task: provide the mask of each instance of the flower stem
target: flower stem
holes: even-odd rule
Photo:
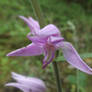
[[[53,64],[54,72],[56,77],[57,85],[57,90],[58,92],[62,92],[61,82],[59,73],[58,66],[56,61],[54,61]]]
[[[44,27],[45,25],[44,19],[42,14],[41,11],[38,1],[39,0],[31,0],[32,8],[33,6],[34,13],[38,20],[41,27]]]
[[[35,14],[38,20],[41,27],[44,27],[45,25],[44,19],[42,14],[41,11],[38,1],[39,0],[31,0],[31,1],[33,8]],[[59,73],[58,69],[57,62],[54,61],[53,64],[55,74],[57,83],[57,86],[58,92],[62,92],[61,87],[61,85]],[[58,55],[58,54],[57,53],[57,55]]]
[[[79,92],[79,85],[80,87],[79,80],[79,70],[76,70],[76,75],[77,83],[76,81],[77,87],[77,92]]]

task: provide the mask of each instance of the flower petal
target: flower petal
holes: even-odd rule
[[[16,80],[18,83],[21,78],[21,80],[25,80],[27,77],[21,75],[14,72],[10,73],[12,74],[12,78]]]
[[[39,32],[40,28],[40,26],[38,22],[31,17],[27,18],[23,16],[18,16],[25,21],[28,25],[30,29],[32,34],[35,35]]]
[[[12,78],[14,79],[19,83],[25,85],[26,83],[27,87],[27,88],[31,88],[33,90],[39,90],[39,92],[41,92],[41,90],[45,90],[46,88],[46,87],[43,81],[37,78],[33,77],[29,77],[25,76],[12,72]]]
[[[46,43],[48,38],[47,37],[43,38],[42,37],[34,36],[31,37],[31,36],[30,32],[27,36],[27,38],[33,42],[34,43]]]
[[[43,64],[42,68],[44,69],[47,65],[51,63],[55,56],[55,51],[51,51],[51,53],[50,58],[49,55],[49,54],[44,57]],[[47,58],[49,57],[49,59]]]
[[[55,45],[60,42],[64,40],[64,38],[62,37],[50,36],[50,41],[49,42],[53,44],[54,45]]]
[[[86,73],[91,74],[92,74],[92,69],[81,59],[79,55],[75,49],[73,46],[71,46],[73,45],[68,42],[61,42],[61,45],[60,45],[62,49],[64,56],[68,63],[69,63],[76,68]]]
[[[18,82],[14,83],[7,83],[6,86],[11,86],[16,87],[20,89],[25,92],[32,92],[30,91],[35,92],[45,92],[46,91],[46,87],[43,81],[37,78],[33,77],[29,77],[18,74],[14,72],[12,72],[12,78],[16,80]]]
[[[27,88],[27,84],[24,85],[19,83],[8,83],[4,86],[10,86],[18,88],[24,92],[32,92],[31,88],[30,90],[28,86]]]
[[[33,26],[34,26],[38,29],[40,30],[40,26],[38,22],[38,21],[35,20],[31,17],[29,17],[29,19]]]
[[[48,52],[45,48],[44,50],[44,55],[43,64],[45,64],[47,60],[48,56]]]
[[[43,52],[43,47],[39,45],[33,43],[25,47],[18,49],[7,54],[7,56],[32,56],[41,55]]]
[[[29,77],[18,74],[14,72],[12,72],[12,78],[14,79],[19,83],[24,84],[22,83],[27,83],[27,85],[29,81],[29,83],[33,82],[36,83],[34,82],[38,83],[38,84],[42,82],[43,83],[40,79],[33,77]],[[38,81],[39,82],[37,82],[37,81]]]
[[[39,35],[39,36],[43,37],[50,36],[60,36],[60,34],[59,30],[55,25],[51,24],[50,24],[46,26],[40,30]]]

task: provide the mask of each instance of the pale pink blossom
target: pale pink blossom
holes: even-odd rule
[[[41,30],[39,23],[37,21],[30,17],[28,18],[26,18],[22,16],[19,17],[24,20],[28,25],[30,29],[31,30],[29,34],[27,35],[28,39],[32,41],[32,43],[27,46],[11,52],[6,56],[34,56],[43,54],[45,56],[43,60],[43,68],[45,68],[55,57],[55,52],[58,50],[62,49],[63,54],[67,62],[76,68],[86,73],[91,74],[92,74],[92,69],[82,60],[77,52],[71,43],[64,41],[64,39],[60,33],[59,29],[54,25],[53,24],[49,24],[43,28]]]

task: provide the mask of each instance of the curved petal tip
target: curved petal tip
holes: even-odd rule
[[[68,63],[69,63],[76,68],[88,74],[91,74],[92,76],[92,68],[89,67],[81,58],[75,49],[72,45],[71,43],[67,42],[62,42],[61,45],[61,49],[62,47],[63,54]]]

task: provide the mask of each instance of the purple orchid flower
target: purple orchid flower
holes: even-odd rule
[[[24,92],[46,92],[46,87],[43,81],[37,78],[31,77],[22,76],[22,75],[12,72],[12,78],[16,80],[18,82],[8,83],[4,86],[11,86],[16,87],[23,91]]]
[[[32,43],[27,46],[11,52],[6,56],[34,56],[44,54],[45,58],[44,56],[43,63],[43,68],[44,68],[54,59],[56,50],[59,50],[61,47],[64,56],[67,62],[69,63],[76,68],[86,73],[91,74],[92,74],[92,69],[81,59],[79,55],[75,49],[72,45],[71,43],[67,42],[65,42],[63,37],[61,35],[59,30],[55,25],[51,24],[48,25],[41,29],[40,28],[39,23],[35,20],[30,17],[28,18],[26,18],[22,16],[19,17],[24,20],[28,25],[31,31],[28,35],[27,34],[28,39],[32,41]]]

